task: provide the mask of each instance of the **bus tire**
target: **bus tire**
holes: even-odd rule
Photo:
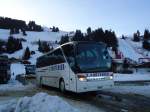
[[[60,79],[59,88],[62,93],[65,93],[65,83],[63,79]]]

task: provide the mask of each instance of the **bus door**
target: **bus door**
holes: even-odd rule
[[[75,47],[71,44],[68,44],[63,46],[62,47],[63,51],[65,56],[68,63],[67,66],[68,64],[69,72],[69,89],[70,91],[74,91],[76,88],[76,79],[74,71],[73,73],[73,68],[75,64],[74,48]]]

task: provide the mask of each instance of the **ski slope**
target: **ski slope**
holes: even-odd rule
[[[137,62],[138,62],[139,57],[140,58],[143,58],[143,56],[135,51],[134,49],[126,40],[122,39],[118,39],[119,43],[119,50],[123,53],[124,57],[130,58],[131,59]]]

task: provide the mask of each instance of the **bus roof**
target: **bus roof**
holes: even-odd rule
[[[70,41],[72,42],[68,42],[61,45],[62,46],[66,45],[67,44],[75,44],[82,43],[80,44],[85,43],[89,43],[94,44],[98,43],[106,45],[105,43],[101,42],[89,41]]]

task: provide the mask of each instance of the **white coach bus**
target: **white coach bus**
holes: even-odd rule
[[[36,69],[37,83],[40,85],[45,85],[58,88],[63,92],[67,90],[68,91],[76,92],[76,93],[93,91],[97,91],[107,87],[111,87],[114,83],[113,82],[113,74],[110,69],[111,69],[111,58],[108,53],[106,46],[104,43],[92,42],[70,42],[65,44],[64,44],[50,52],[42,56],[37,59]]]

